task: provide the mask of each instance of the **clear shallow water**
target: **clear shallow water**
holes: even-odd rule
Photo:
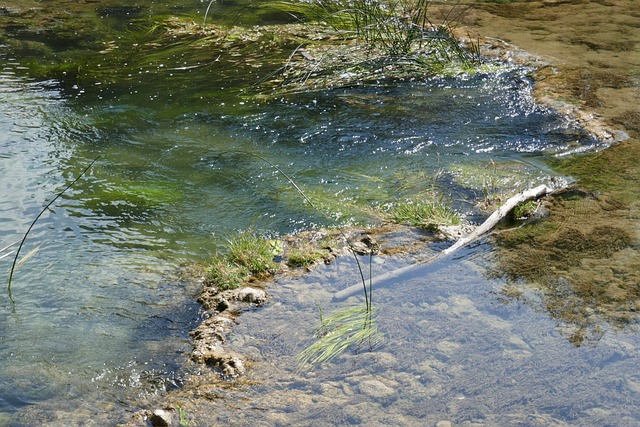
[[[330,363],[307,372],[298,372],[295,355],[309,345],[318,321],[318,307],[322,308],[325,316],[338,309],[364,303],[361,295],[337,304],[331,302],[332,293],[358,281],[358,274],[353,260],[345,258],[300,278],[279,280],[271,289],[273,302],[259,311],[243,313],[232,337],[236,349],[249,355],[256,365],[248,375],[259,385],[221,392],[223,399],[202,402],[194,417],[196,426],[211,423],[238,425],[341,425],[394,426],[436,425],[449,422],[453,425],[552,426],[636,425],[640,419],[637,366],[638,348],[637,327],[621,330],[605,327],[598,341],[582,347],[573,346],[562,329],[566,325],[549,317],[546,309],[538,310],[503,295],[504,281],[487,279],[489,245],[481,245],[461,253],[453,259],[424,267],[410,276],[374,290],[375,305],[379,307],[378,328],[384,335],[383,343],[371,351],[365,346],[359,351],[348,351]],[[374,275],[392,270],[398,261],[384,257],[374,263]]]
[[[38,221],[23,249],[23,255],[40,245],[39,251],[15,274],[12,289],[15,305],[10,303],[6,289],[1,304],[3,315],[0,324],[0,350],[3,362],[0,366],[0,412],[6,413],[49,399],[111,401],[136,397],[172,386],[171,374],[175,368],[176,352],[189,348],[186,332],[196,317],[196,308],[175,274],[175,264],[169,265],[143,250],[112,249],[112,245],[121,242],[148,241],[135,228],[123,229],[110,219],[89,211],[72,198],[77,189],[73,189]],[[56,127],[73,114],[66,109],[58,91],[46,84],[29,83],[5,73],[0,78],[1,104],[0,170],[2,186],[2,205],[0,217],[0,246],[4,247],[18,239],[46,203],[81,171],[72,162],[74,147],[67,145]],[[0,260],[5,288],[12,257]],[[163,372],[160,378],[140,378],[140,371]],[[93,239],[94,232],[105,228],[99,239]]]
[[[50,209],[33,228],[23,254],[42,244],[36,255],[17,272],[12,288],[15,306],[4,296],[0,324],[0,410],[2,423],[27,406],[40,405],[89,415],[108,408],[118,414],[139,398],[158,393],[179,383],[175,370],[190,347],[187,333],[198,319],[195,291],[177,274],[182,264],[200,260],[224,241],[225,234],[252,226],[280,234],[319,224],[330,225],[369,220],[360,206],[378,206],[436,188],[449,195],[461,209],[471,210],[465,200],[483,194],[482,182],[470,182],[468,170],[482,170],[505,186],[515,188],[547,179],[550,171],[538,168],[535,157],[595,144],[564,120],[534,105],[529,94],[530,84],[519,71],[454,80],[438,80],[292,96],[268,102],[211,90],[196,98],[199,88],[186,84],[194,71],[176,76],[158,72],[118,88],[99,86],[72,91],[55,81],[35,82],[21,77],[20,62],[3,54],[0,78],[0,248],[19,239],[43,206],[94,159],[101,156],[89,172]],[[328,212],[328,217],[303,204],[293,189],[268,164],[246,153],[259,154],[285,169]],[[4,258],[0,267],[8,272],[10,258]],[[512,177],[505,182],[495,169]]]

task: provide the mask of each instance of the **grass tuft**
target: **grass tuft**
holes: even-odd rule
[[[428,231],[433,231],[440,226],[455,225],[461,224],[461,219],[460,215],[441,199],[436,201],[411,201],[395,205],[391,211],[393,222],[407,224],[421,228]]]
[[[308,267],[323,259],[327,251],[322,251],[314,248],[308,245],[305,247],[294,249],[288,252],[287,257],[287,265],[292,268],[303,267]]]
[[[228,251],[224,253],[218,253],[214,255],[205,268],[205,285],[215,286],[221,290],[235,289],[241,286],[250,276],[263,277],[273,274],[276,270],[276,264],[273,260],[274,254],[274,248],[271,240],[259,236],[251,230],[246,230],[228,239]]]
[[[369,307],[357,306],[340,310],[330,316],[322,318],[314,336],[315,341],[304,350],[298,354],[298,363],[301,370],[330,361],[349,348],[358,348],[364,344],[368,344],[371,349],[379,344],[383,337],[377,328],[375,317],[377,313],[377,309]]]
[[[519,204],[513,209],[512,214],[513,219],[517,220],[526,219],[532,217],[536,212],[538,208],[538,203],[534,201],[527,201],[527,202]]]
[[[227,255],[227,260],[232,263],[246,268],[252,275],[260,275],[273,273],[276,269],[276,265],[273,260],[274,254],[274,249],[271,240],[265,238],[257,235],[252,230],[248,230],[238,234],[238,235],[228,239],[229,251]]]

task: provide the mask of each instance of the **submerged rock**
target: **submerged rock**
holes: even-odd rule
[[[235,297],[237,301],[241,301],[247,303],[254,304],[260,306],[265,304],[267,300],[268,296],[266,291],[262,289],[258,289],[251,287],[245,287],[235,291]]]

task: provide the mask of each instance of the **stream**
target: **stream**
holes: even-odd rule
[[[66,81],[64,77],[41,79],[33,64],[40,60],[35,41],[5,27],[0,46],[0,248],[20,240],[40,211],[73,180],[79,178],[40,218],[29,234],[20,254],[34,253],[15,273],[10,294],[2,284],[0,308],[0,426],[57,425],[113,425],[180,386],[191,347],[189,333],[201,319],[197,278],[190,276],[191,266],[224,247],[227,236],[249,227],[273,237],[319,227],[372,225],[379,221],[370,213],[404,199],[442,194],[454,208],[474,221],[481,216],[474,203],[484,197],[516,191],[555,179],[571,179],[547,166],[547,160],[603,148],[570,120],[534,102],[528,70],[510,65],[489,72],[284,95],[271,99],[253,96],[246,86],[263,76],[240,72],[235,61],[191,67],[183,55],[147,66],[141,74],[124,80]],[[507,278],[487,274],[494,268],[493,247],[485,241],[436,266],[427,266],[398,285],[375,291],[384,343],[373,351],[348,352],[334,363],[303,374],[296,370],[295,357],[312,338],[319,305],[329,312],[339,306],[331,301],[332,293],[358,280],[352,259],[340,259],[301,278],[280,278],[270,291],[273,299],[266,307],[241,314],[231,340],[233,347],[254,360],[247,380],[222,390],[204,406],[183,405],[192,425],[250,425],[439,425],[568,425],[631,425],[640,421],[640,380],[636,367],[638,340],[633,324],[583,346],[572,345],[556,319],[530,304],[504,297]],[[99,9],[115,35],[140,15],[176,12],[168,4],[145,2],[139,9]],[[292,176],[320,209],[307,206],[285,178],[257,155],[272,162]],[[409,256],[397,258],[374,257],[374,274],[413,261]],[[178,10],[200,18],[207,3],[190,2]],[[7,279],[14,256],[0,259],[2,277]],[[65,52],[64,42],[46,48]]]

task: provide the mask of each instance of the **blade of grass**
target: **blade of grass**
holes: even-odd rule
[[[11,288],[13,277],[18,261],[20,251],[30,232],[38,220],[58,198],[59,198],[81,178],[100,157],[98,156],[69,184],[48,203],[40,212],[32,222],[23,237],[17,250],[16,251],[9,276],[7,289],[9,298],[13,304],[14,301],[12,295]]]
[[[16,270],[20,268],[23,264],[37,253],[42,245],[38,245],[37,247],[32,250],[27,254],[19,260],[15,267]]]

